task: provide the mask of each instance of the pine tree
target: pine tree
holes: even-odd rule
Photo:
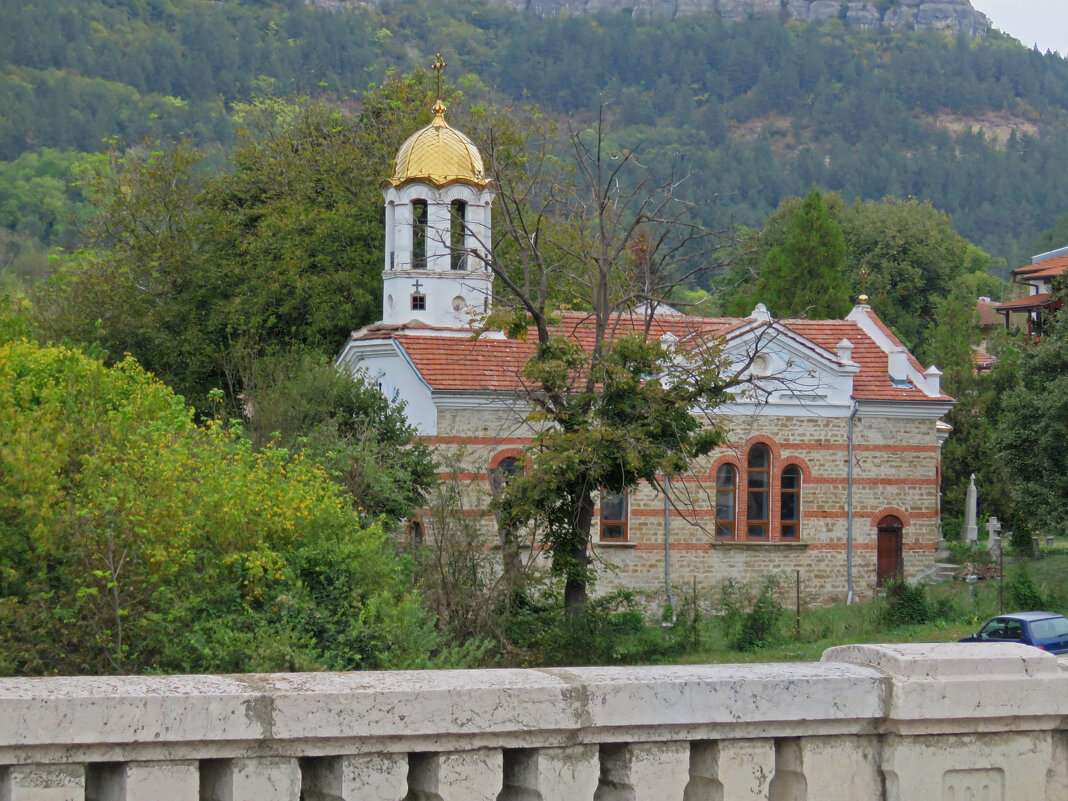
[[[784,243],[769,252],[762,269],[758,296],[776,317],[838,318],[844,316],[850,309],[845,242],[840,228],[830,215],[819,191],[813,187],[805,198],[789,225]]]

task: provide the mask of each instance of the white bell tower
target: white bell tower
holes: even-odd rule
[[[438,73],[438,95],[431,124],[410,136],[397,152],[392,176],[384,185],[386,242],[383,281],[383,322],[389,324],[420,322],[434,328],[465,328],[491,310],[493,276],[487,262],[491,246],[491,209],[494,194],[485,175],[481,155],[469,138],[446,123],[440,95],[441,70],[446,66],[439,54],[433,67]]]

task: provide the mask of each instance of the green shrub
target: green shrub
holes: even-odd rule
[[[778,599],[779,579],[770,575],[759,584],[759,589],[751,584],[742,584],[730,578],[722,585],[720,595],[720,619],[729,646],[736,651],[749,652],[774,644],[779,638],[779,625],[783,612],[782,606]]]
[[[960,517],[944,517],[942,520],[942,535],[949,545],[952,551],[952,545],[961,541],[963,524],[963,519]]]
[[[982,547],[955,542],[948,542],[947,547],[949,552],[948,561],[957,565],[970,564],[980,566],[991,564],[994,558],[989,551]]]
[[[1027,570],[1022,567],[1009,581],[1008,586],[1009,595],[1013,609],[1020,611],[1035,611],[1044,610],[1049,605],[1048,600],[1042,592],[1035,584]]]
[[[1028,556],[1032,555],[1033,541],[1033,534],[1029,528],[1019,522],[1012,532],[1009,541],[1010,547],[1018,554]]]
[[[885,586],[884,605],[882,612],[882,617],[885,623],[891,626],[897,626],[921,624],[932,621],[932,612],[927,600],[924,588],[918,585],[912,585],[902,580],[895,580],[890,582]]]
[[[513,609],[506,634],[514,663],[532,665],[635,664],[661,661],[677,652],[680,646],[676,639],[665,636],[659,625],[651,626],[646,624],[639,601],[633,592],[622,590],[589,600],[584,615],[573,620],[564,614],[562,600],[557,593],[550,593],[538,598],[527,598]]]

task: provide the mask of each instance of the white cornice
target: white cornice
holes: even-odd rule
[[[911,400],[903,401],[881,400],[858,400],[858,412],[861,416],[870,415],[891,418],[918,419],[939,419],[951,410],[955,404],[955,401],[941,400],[917,401]]]

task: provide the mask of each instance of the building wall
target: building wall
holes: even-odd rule
[[[776,573],[792,586],[798,571],[806,600],[817,603],[843,601],[847,593],[848,487],[848,419],[761,415],[726,419],[728,441],[697,466],[692,475],[673,479],[670,531],[670,569],[673,586],[697,589],[699,593],[715,592],[727,578],[755,582]],[[871,596],[876,586],[877,524],[886,515],[896,515],[903,523],[902,557],[905,578],[914,579],[932,566],[938,539],[938,445],[934,421],[859,415],[854,420],[853,555],[854,590],[859,597]],[[771,536],[768,541],[722,540],[714,536],[715,469],[725,462],[736,464],[740,478],[736,505],[740,515],[745,506],[746,452],[756,441],[766,444],[771,452],[773,485],[785,464],[796,464],[802,471],[802,521],[799,541],[782,541],[778,535],[779,495],[771,492]],[[633,489],[629,497],[627,542],[600,542],[599,524],[595,521],[593,551],[598,572],[597,593],[626,588],[661,594],[665,578],[664,553],[665,529],[663,494],[644,483]],[[487,470],[506,456],[520,455],[531,434],[513,410],[452,410],[439,412],[438,436],[427,440],[444,448],[463,448],[462,461],[443,475],[465,483],[469,508],[484,508],[488,497]],[[496,540],[493,518],[483,519],[488,543]]]

